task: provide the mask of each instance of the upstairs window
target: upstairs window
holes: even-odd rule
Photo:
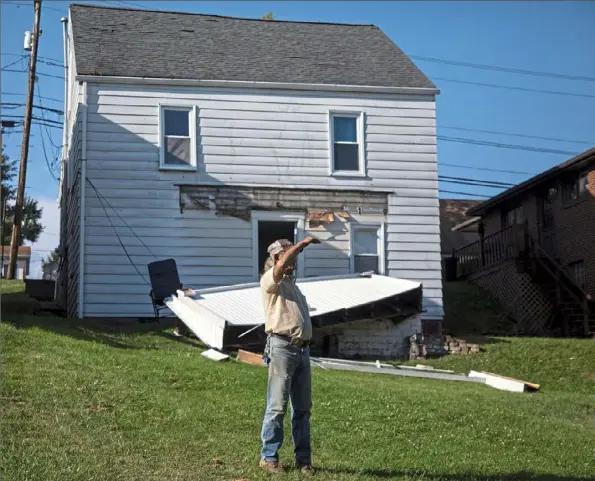
[[[563,191],[564,201],[569,202],[580,198],[586,195],[588,191],[589,180],[588,179],[588,172],[585,171],[568,180],[565,184]]]
[[[383,237],[383,230],[382,225],[352,225],[351,234],[351,271],[355,273],[372,272],[376,274],[384,274]]]
[[[365,176],[364,160],[363,127],[363,113],[351,113],[331,112],[329,119],[330,159],[330,166],[331,174],[336,175],[361,176]]]
[[[195,111],[194,107],[178,107],[162,106],[160,110],[160,168],[167,170],[196,170],[196,134]]]
[[[517,224],[522,224],[525,220],[524,212],[522,206],[518,206],[503,212],[502,219],[502,226],[503,228]]]

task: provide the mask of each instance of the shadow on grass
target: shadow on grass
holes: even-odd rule
[[[177,337],[164,331],[177,326],[177,318],[162,318],[159,322],[121,321],[116,320],[100,321],[71,319],[43,310],[39,302],[23,293],[4,293],[1,298],[2,322],[13,326],[17,329],[23,329],[38,328],[42,330],[84,341],[99,342],[116,348],[129,349],[145,349],[156,346],[150,345],[139,338],[135,339],[130,337],[131,335],[154,334],[168,340],[172,340],[192,345],[199,345],[192,340],[184,337]]]
[[[384,470],[380,469],[361,469],[361,470],[346,468],[317,468],[317,472],[322,474],[337,475],[348,475],[372,477],[383,479],[392,479],[405,476],[428,480],[459,481],[593,481],[593,477],[562,476],[547,474],[539,474],[527,472],[522,472],[496,475],[458,474],[432,474],[425,472]]]

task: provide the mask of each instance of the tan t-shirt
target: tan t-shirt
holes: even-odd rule
[[[261,278],[260,283],[262,301],[265,312],[265,332],[286,336],[304,341],[310,340],[312,335],[312,326],[306,299],[297,286],[292,278],[285,277],[276,285],[273,273],[274,269],[270,268]]]

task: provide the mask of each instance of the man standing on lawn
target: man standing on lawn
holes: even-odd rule
[[[307,301],[297,286],[294,274],[296,267],[296,258],[303,249],[311,244],[319,244],[319,240],[309,237],[293,245],[289,240],[283,239],[276,241],[268,247],[269,257],[266,261],[260,283],[262,300],[265,311],[265,330],[268,335],[265,354],[270,359],[268,369],[267,405],[262,428],[262,446],[260,466],[270,472],[281,473],[284,469],[279,462],[278,452],[283,442],[283,422],[287,407],[288,398],[291,400],[291,419],[296,467],[306,474],[312,474],[310,434],[311,378],[309,350],[312,328]]]

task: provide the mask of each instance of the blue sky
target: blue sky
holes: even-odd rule
[[[592,26],[595,15],[595,2],[261,2],[135,1],[86,2],[80,1],[76,3],[98,3],[257,18],[271,10],[277,19],[376,24],[409,55],[535,71],[595,78],[595,30]],[[472,68],[414,59],[415,63],[442,89],[437,101],[439,171],[442,176],[474,178],[514,183],[527,179],[528,175],[480,170],[484,168],[537,173],[569,158],[569,154],[525,151],[449,141],[442,137],[519,145],[578,153],[595,145],[595,81],[583,81]],[[57,183],[48,170],[43,149],[42,134],[49,160],[55,157],[61,141],[61,130],[33,125],[27,180],[28,195],[40,199],[45,210],[44,221],[47,230],[34,248],[41,255],[58,244]],[[32,29],[33,1],[1,1],[1,63],[3,67],[19,59],[22,53],[24,31]],[[39,56],[62,61],[62,39],[60,18],[66,15],[69,2],[45,0],[42,9],[42,29]],[[2,103],[25,103],[27,73],[2,71],[1,80]],[[63,99],[63,81],[57,78],[40,75],[39,87],[42,96],[59,100]],[[500,191],[495,189],[441,182],[440,189],[490,196]],[[21,133],[4,134],[7,154],[14,158],[20,157]],[[497,88],[448,81],[443,79],[516,87],[584,95],[576,96]],[[42,74],[62,76],[63,69],[42,62],[37,69]],[[22,115],[24,107],[8,110],[2,105],[2,119],[9,115]],[[43,106],[62,109],[61,102],[43,99]],[[456,128],[504,132],[509,135],[480,133]],[[559,141],[520,137],[516,135],[524,135],[567,140]],[[18,62],[9,69],[26,70],[26,64]],[[59,115],[46,111],[45,116],[60,121]],[[461,195],[441,193],[441,197],[465,197]],[[447,164],[464,165],[468,168],[454,167]]]

